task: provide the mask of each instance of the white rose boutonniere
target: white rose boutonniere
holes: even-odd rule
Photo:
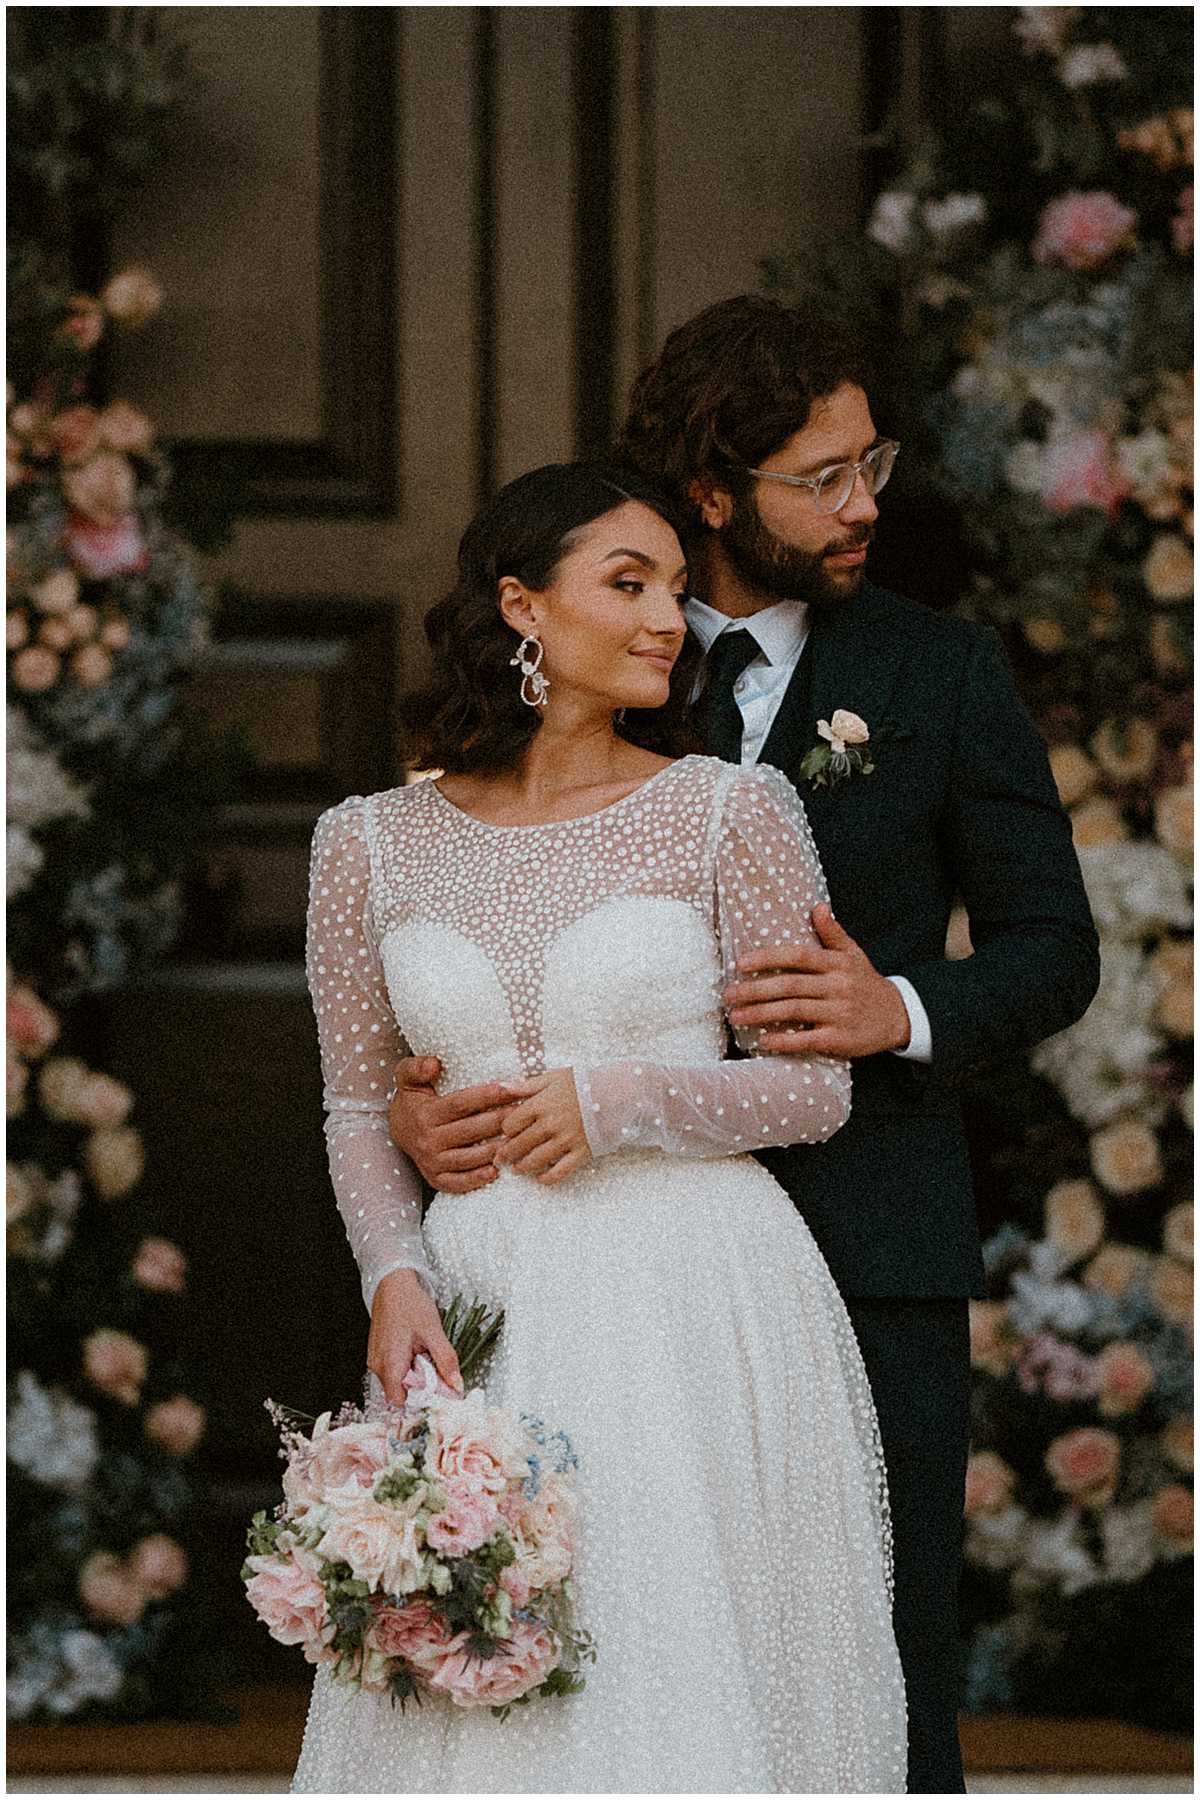
[[[873,773],[876,766],[870,743],[870,731],[865,721],[856,714],[844,709],[836,709],[831,720],[819,719],[817,726],[818,735],[825,741],[813,747],[802,761],[800,773],[815,787],[830,786],[855,772],[866,775]]]

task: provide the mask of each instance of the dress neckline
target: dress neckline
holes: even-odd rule
[[[626,796],[603,807],[571,818],[535,824],[513,825],[496,824],[481,819],[450,800],[433,779],[426,784],[432,789],[440,805],[471,825],[483,831],[509,833],[527,833],[561,829],[605,818],[636,801],[654,784],[692,759],[690,755],[675,759],[647,778]]]

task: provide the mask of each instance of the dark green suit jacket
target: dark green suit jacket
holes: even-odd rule
[[[964,1079],[1066,1027],[1085,1012],[1099,981],[1098,945],[1067,820],[1056,794],[1043,742],[1019,698],[999,638],[989,627],[936,613],[866,582],[852,603],[814,615],[808,641],[760,756],[790,777],[806,807],[838,919],[883,974],[907,976],[922,999],[931,1024],[933,1061],[924,1065],[886,1053],[854,1061],[852,1117],[828,1143],[760,1153],[808,1222],[843,1295],[862,1297],[958,1297],[983,1293],[983,1270],[958,1089]],[[800,763],[838,707],[865,719],[879,766],[869,777],[854,773],[831,788],[814,788],[800,776]],[[968,908],[974,955],[958,962],[945,957],[946,923],[957,895]]]

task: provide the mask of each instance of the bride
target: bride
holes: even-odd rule
[[[811,936],[810,911],[827,893],[801,805],[783,774],[678,751],[695,667],[681,610],[686,570],[669,507],[635,476],[577,463],[544,467],[509,484],[464,534],[457,587],[427,617],[435,677],[417,717],[418,765],[445,775],[339,804],[320,819],[313,843],[307,969],[318,1024],[332,1179],[372,1315],[368,1362],[392,1398],[420,1350],[458,1382],[433,1297],[477,1296],[506,1311],[487,1393],[566,1429],[580,1458],[581,1539],[574,1582],[577,1620],[599,1647],[583,1693],[517,1708],[505,1720],[426,1697],[419,1708],[339,1688],[319,1668],[293,1791],[329,1792],[904,1792],[905,1694],[890,1622],[891,1554],[885,1476],[871,1397],[847,1314],[807,1226],[750,1147],[822,1141],[848,1117],[849,1065],[816,1057],[756,1056],[752,1033],[737,1034],[742,1056],[727,1060],[719,990],[748,949]],[[439,1056],[447,1088],[502,1080],[512,1096],[495,1141],[496,1179],[468,1195],[436,1194],[422,1224],[419,1180],[387,1136],[390,1070],[404,1054]]]

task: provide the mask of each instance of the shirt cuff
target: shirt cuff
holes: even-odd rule
[[[908,1045],[894,1052],[898,1057],[923,1063],[932,1063],[932,1032],[927,1012],[916,990],[907,978],[899,976],[888,976],[890,980],[900,993],[909,1019],[910,1037]]]

